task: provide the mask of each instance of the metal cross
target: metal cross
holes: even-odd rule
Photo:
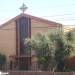
[[[26,7],[26,6],[23,2],[23,4],[20,9],[24,12],[23,13],[25,12],[28,7]]]

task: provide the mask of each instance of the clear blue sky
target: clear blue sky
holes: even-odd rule
[[[10,19],[11,19],[16,16],[22,13],[22,12],[19,8],[21,7],[24,2],[25,4],[28,8],[25,13],[31,15],[38,17],[39,17],[50,20],[50,21],[54,21],[60,23],[64,25],[75,25],[75,0],[0,0],[0,24],[1,24],[9,20]],[[69,14],[70,15],[65,15],[65,14]],[[58,16],[54,16],[57,15],[58,15]],[[64,15],[62,16],[59,15]],[[52,16],[54,17],[51,17]]]

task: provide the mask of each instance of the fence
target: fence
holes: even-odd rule
[[[12,70],[13,72],[13,70],[18,71],[18,70],[23,71],[40,71],[38,70],[45,71],[49,71],[48,68],[48,66],[46,62],[38,62],[40,61],[32,62],[21,62],[12,61],[8,62],[0,62],[0,70],[3,71],[8,71]],[[56,64],[57,63],[58,64],[55,69],[54,71],[57,72],[66,72],[75,71],[75,62],[65,61],[67,62],[52,62],[48,63],[51,64],[51,70]]]

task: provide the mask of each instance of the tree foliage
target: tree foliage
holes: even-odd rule
[[[48,65],[48,69],[51,71],[55,70],[55,69],[57,66],[57,65],[51,70],[51,64],[50,63],[52,59],[53,61],[53,59],[57,61],[63,61],[67,58],[74,56],[75,42],[75,34],[74,30],[68,31],[69,32],[64,32],[64,30],[60,28],[56,28],[55,30],[49,31],[47,33],[39,32],[33,37],[29,39],[30,38],[26,38],[24,39],[24,43],[27,47],[27,50],[31,50],[31,49],[35,51],[35,53],[36,57],[41,58],[45,58],[46,61]]]
[[[26,38],[24,43],[27,47],[28,49],[33,48],[31,49],[36,51],[35,52],[36,57],[41,58],[43,57],[44,58],[49,61],[50,60],[54,58],[54,48],[53,50],[54,47],[51,41],[47,35],[46,37],[47,34],[42,32],[38,32],[35,37],[34,37],[30,39]]]
[[[55,60],[59,61],[60,60],[65,60],[67,58],[74,56],[75,42],[75,34],[74,30],[69,31],[65,33],[63,29],[59,28],[58,28],[55,30],[49,31],[48,36],[49,36],[51,41],[54,43],[55,47]]]
[[[5,62],[6,60],[6,56],[1,54],[0,55],[0,62]]]

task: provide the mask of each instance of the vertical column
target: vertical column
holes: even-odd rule
[[[29,21],[29,17],[28,19],[28,38],[30,38],[30,30]],[[30,70],[30,57],[28,57],[28,70]],[[29,52],[28,50],[28,54],[31,54]]]
[[[17,20],[17,28],[18,32],[17,30],[18,34],[17,32],[18,36],[18,55],[20,55],[20,29],[19,24],[19,20]]]
[[[12,64],[13,64],[12,60],[10,60],[10,70],[12,70]]]
[[[19,20],[17,20],[17,33],[18,39],[17,37],[18,43],[17,41],[18,45],[18,55],[20,55],[20,29],[19,24]],[[20,68],[19,60],[19,56],[18,59],[18,70],[20,69],[19,66]]]
[[[28,19],[28,38],[30,38],[30,32],[29,21],[29,17]]]
[[[29,17],[28,19],[28,38],[30,38],[30,32],[29,21]],[[28,51],[28,56],[30,53],[29,52],[31,51]]]
[[[28,57],[28,70],[30,70],[30,57]]]
[[[18,58],[18,70],[20,70],[20,68],[19,57]]]

